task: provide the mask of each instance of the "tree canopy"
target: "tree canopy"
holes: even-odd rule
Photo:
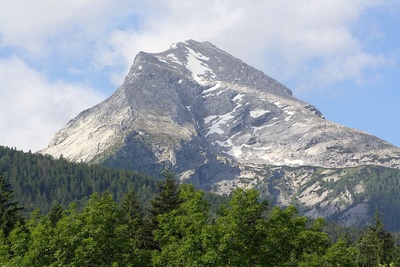
[[[229,201],[221,206],[217,216],[210,211],[210,203],[206,200],[204,191],[198,190],[192,185],[178,185],[171,173],[167,173],[158,193],[154,197],[149,209],[144,209],[134,190],[130,189],[120,202],[116,202],[110,193],[94,193],[80,211],[74,203],[65,209],[55,202],[47,214],[43,215],[38,211],[34,211],[28,219],[15,220],[6,231],[0,230],[0,266],[300,266],[398,266],[398,249],[391,234],[385,230],[380,215],[375,216],[375,223],[366,230],[357,242],[352,243],[343,236],[334,243],[323,230],[324,220],[320,218],[312,220],[300,215],[295,207],[290,206],[286,208],[271,207],[264,201],[260,201],[257,190],[236,189],[233,193]],[[152,233],[149,237],[149,224]],[[13,193],[9,187],[6,192]],[[9,198],[9,203],[15,203]]]

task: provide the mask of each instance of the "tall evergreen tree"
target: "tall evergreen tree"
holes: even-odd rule
[[[367,231],[360,239],[358,243],[358,247],[360,252],[359,259],[359,266],[378,266],[381,264],[390,264],[392,260],[395,247],[394,239],[390,232],[385,230],[381,214],[377,211],[374,216],[374,224],[371,226],[369,226]]]
[[[255,189],[247,190],[239,188],[234,190],[231,200],[227,204],[222,207],[219,217],[206,233],[204,241],[204,245],[208,254],[203,258],[212,266],[227,266],[260,266],[260,257],[263,253],[262,246],[265,240],[265,233],[262,226],[264,220],[263,213],[267,207],[267,202],[259,203],[259,194]]]
[[[206,252],[203,246],[203,231],[210,230],[205,228],[208,222],[208,215],[209,203],[203,197],[205,191],[197,191],[193,185],[184,184],[180,188],[180,195],[184,202],[176,209],[164,214],[158,215],[159,226],[155,233],[155,237],[161,246],[161,251],[157,253],[153,253],[153,266],[207,266],[207,259],[202,259]],[[213,263],[213,266],[219,266]]]
[[[165,214],[179,207],[182,202],[182,200],[179,195],[179,186],[174,177],[175,174],[169,169],[167,167],[162,174],[165,179],[160,186],[160,192],[155,196],[151,202],[151,207],[148,214],[146,226],[146,236],[151,237],[154,241],[153,231],[157,229],[159,224],[158,219],[158,215]],[[160,245],[155,242],[147,242],[152,243],[149,248],[154,249],[160,249]]]
[[[135,265],[132,266],[150,266],[151,258],[151,252],[145,249],[153,244],[153,239],[146,235],[146,229],[144,226],[144,218],[143,211],[140,205],[139,201],[135,192],[132,188],[129,188],[127,193],[122,200],[121,204],[121,208],[123,213],[122,221],[126,227],[126,236],[130,241],[129,243],[131,247],[130,252],[126,254],[125,260]]]
[[[22,221],[22,218],[19,212],[23,209],[18,205],[18,202],[13,201],[13,192],[10,188],[10,186],[5,180],[2,173],[0,173],[0,228],[7,237],[18,221]]]
[[[61,205],[57,202],[53,204],[51,208],[48,216],[52,226],[55,227],[58,221],[62,218],[63,214],[63,209]]]

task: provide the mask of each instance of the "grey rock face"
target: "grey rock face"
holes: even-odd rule
[[[40,152],[57,157],[61,156],[74,161],[98,162],[150,173],[165,165],[173,167],[182,180],[188,180],[204,188],[220,192],[228,192],[240,184],[240,180],[253,171],[246,171],[242,166],[315,166],[327,168],[350,167],[369,165],[377,165],[400,169],[400,149],[374,136],[327,121],[319,110],[313,106],[295,98],[290,90],[265,74],[207,42],[203,43],[190,40],[172,45],[167,51],[160,53],[139,52],[123,84],[111,97],[94,107],[81,113],[56,134],[47,148]],[[249,175],[247,184],[251,187],[257,184],[257,176]]]

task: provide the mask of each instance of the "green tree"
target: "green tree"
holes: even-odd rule
[[[203,261],[203,256],[205,253],[203,246],[202,235],[204,228],[207,224],[209,204],[204,199],[204,191],[196,191],[193,185],[182,185],[180,189],[180,198],[182,202],[179,207],[163,214],[158,215],[157,219],[159,223],[158,229],[155,230],[155,239],[160,245],[160,252],[157,251],[153,252],[153,262],[155,266],[204,266]]]
[[[338,242],[328,247],[327,252],[323,255],[319,254],[315,252],[310,254],[305,254],[302,260],[299,264],[299,267],[318,267],[322,266],[327,267],[335,267],[339,266],[342,267],[357,267],[356,254],[357,256],[357,249],[353,246],[348,246],[348,241],[344,238],[339,238]]]
[[[56,261],[55,255],[57,250],[55,243],[57,237],[54,225],[49,216],[41,217],[38,210],[32,213],[31,218],[27,223],[28,228],[30,233],[30,240],[28,249],[24,255],[23,260],[21,266],[33,267],[48,266]]]
[[[301,262],[311,254],[315,254],[320,256],[324,254],[329,244],[329,236],[321,230],[325,221],[321,218],[317,219],[310,227],[307,227],[307,218],[303,216],[298,216],[296,207],[290,206],[288,208],[284,209],[276,207],[273,208],[265,225],[265,230],[267,237],[266,241],[264,244],[264,263],[270,266],[295,266],[300,262]]]
[[[364,235],[363,234],[357,244],[359,251],[359,256],[358,258],[360,266],[378,266],[381,264],[390,264],[393,259],[393,255],[395,251],[395,245],[393,237],[390,232],[385,230],[381,214],[377,211],[374,216],[374,224],[368,227],[368,229]]]
[[[255,190],[249,190],[237,189],[232,193],[232,198],[228,203],[222,207],[220,215],[216,220],[214,224],[210,226],[203,232],[204,238],[204,244],[206,252],[204,256],[205,261],[211,266],[256,266],[261,264],[262,246],[265,239],[265,233],[262,226],[264,221],[263,214],[266,208],[266,203],[259,203],[259,193]]]
[[[154,241],[153,231],[157,230],[159,222],[158,220],[158,216],[169,212],[178,208],[182,201],[179,195],[179,186],[174,177],[174,173],[167,168],[161,173],[165,179],[160,185],[160,192],[153,198],[151,202],[151,206],[149,210],[145,230],[146,234],[149,238],[146,243],[149,249],[160,249],[160,244]]]
[[[48,218],[50,221],[52,227],[55,227],[58,221],[62,218],[63,214],[63,209],[61,205],[57,202],[55,203],[54,203],[50,210],[48,217]]]
[[[0,171],[0,230],[2,230],[6,237],[8,236],[11,231],[18,222],[22,222],[22,218],[20,212],[23,208],[18,206],[18,202],[13,201],[13,192],[10,188],[10,185],[6,183],[5,179]]]
[[[143,212],[135,192],[132,188],[129,188],[128,193],[124,197],[121,203],[121,207],[123,215],[123,221],[126,227],[126,238],[129,239],[131,248],[125,256],[125,263],[129,263],[135,266],[150,266],[151,260],[151,252],[147,250],[149,239],[145,232]]]
[[[348,241],[344,238],[340,238],[337,243],[334,244],[328,248],[326,252],[324,257],[323,257],[325,264],[324,266],[334,267],[336,266],[349,267],[353,267],[357,266],[356,260],[357,250],[354,246],[348,245]]]
[[[124,255],[130,252],[129,240],[126,236],[126,227],[122,222],[123,214],[116,203],[109,194],[93,194],[84,209],[82,213],[77,213],[73,206],[67,211],[57,224],[56,229],[56,244],[57,250],[55,254],[57,259],[57,265],[68,266],[110,266],[124,261]]]

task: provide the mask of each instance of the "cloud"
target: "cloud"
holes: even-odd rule
[[[383,55],[373,55],[365,53],[358,53],[351,56],[343,57],[339,57],[333,58],[326,64],[322,68],[315,72],[318,83],[323,84],[327,83],[328,84],[332,81],[340,82],[349,79],[354,80],[356,84],[361,84],[370,82],[372,77],[365,77],[364,73],[367,69],[372,70],[389,65],[395,63],[388,59]]]
[[[0,0],[1,5],[0,14],[0,45],[16,48],[34,58],[51,54],[52,52],[77,53],[89,51],[82,49],[89,45],[93,45],[104,33],[113,28],[121,25],[121,18],[128,19],[134,18],[135,8],[137,5],[128,0],[115,1],[109,0],[81,0],[61,1],[39,0],[33,2],[28,0],[12,1]]]
[[[51,57],[60,58],[63,64],[67,64],[69,69],[77,69],[83,66],[75,66],[79,60],[92,68],[85,72],[107,70],[115,86],[119,85],[130,66],[135,55],[141,50],[155,52],[167,49],[171,43],[188,39],[211,42],[264,71],[271,76],[279,80],[301,83],[310,90],[320,82],[333,84],[342,80],[344,75],[320,75],[321,68],[329,72],[329,66],[334,66],[339,58],[347,62],[353,58],[368,56],[369,60],[364,65],[358,64],[359,69],[352,72],[353,76],[347,74],[346,79],[356,81],[372,65],[389,65],[390,61],[383,54],[377,55],[364,48],[362,41],[354,32],[354,28],[369,21],[363,15],[369,10],[387,8],[388,12],[395,7],[391,1],[366,0],[344,1],[287,0],[275,1],[226,0],[182,1],[128,0],[114,1],[110,0],[60,1],[39,0],[34,3],[28,0],[15,2],[0,0],[2,5],[0,12],[0,45],[4,47],[15,47],[35,58]],[[371,29],[373,35],[380,36],[379,27]]]
[[[0,60],[0,115],[0,135],[1,145],[15,146],[19,149],[30,150],[34,151],[44,148],[48,143],[55,132],[65,125],[67,121],[85,109],[103,100],[105,96],[84,85],[72,84],[61,81],[52,82],[42,75],[25,64],[23,61],[16,57]]]
[[[285,81],[295,81],[299,86],[311,91],[315,88],[347,80],[356,82],[363,79],[368,70],[377,70],[381,67],[390,65],[391,61],[386,55],[370,52],[364,47],[361,39],[355,33],[354,28],[368,22],[363,13],[375,8],[389,8],[388,4],[382,1],[321,1],[309,0],[295,1],[291,0],[273,1],[216,1],[206,0],[201,2],[164,1],[160,4],[150,0],[145,13],[137,13],[140,18],[140,27],[136,29],[110,31],[102,46],[97,51],[96,62],[99,67],[115,67],[124,65],[122,73],[126,73],[134,57],[139,50],[154,52],[162,51],[168,48],[171,43],[188,39],[207,40],[242,59],[248,63],[261,69],[274,78]],[[338,73],[339,63],[347,64],[343,70],[350,69],[348,73]],[[373,35],[379,35],[379,28],[373,28]],[[123,74],[114,76],[120,80]],[[322,69],[328,73],[321,73]]]

